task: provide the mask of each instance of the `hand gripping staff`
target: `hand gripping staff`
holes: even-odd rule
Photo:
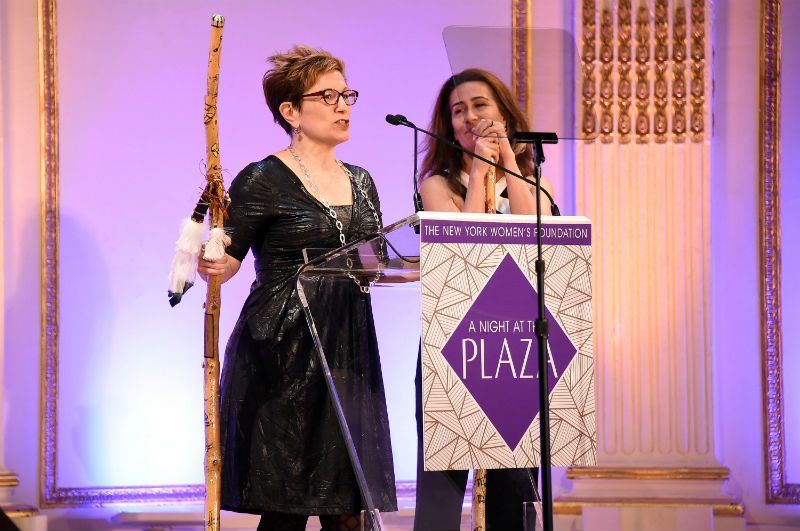
[[[217,106],[221,42],[224,17],[215,14],[212,18],[206,94],[204,108],[204,120],[206,136],[206,185],[190,219],[184,222],[178,242],[170,276],[169,302],[173,307],[180,302],[182,296],[193,284],[197,269],[197,260],[201,251],[206,259],[218,259],[223,257],[230,238],[224,233],[223,224],[229,200],[224,185],[220,160]],[[220,373],[219,350],[220,277],[210,275],[208,279],[205,307],[204,338],[204,408],[205,430],[205,531],[220,531],[221,463],[219,417],[219,377]],[[202,246],[203,222],[207,211],[209,215],[210,234],[208,242]]]

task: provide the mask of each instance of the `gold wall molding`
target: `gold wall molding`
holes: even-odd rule
[[[710,109],[707,98],[710,75],[707,58],[707,2],[703,0],[690,0],[691,52],[687,57],[687,9],[682,0],[619,0],[615,2],[603,2],[599,9],[595,0],[583,0],[580,5],[581,63],[581,86],[580,119],[582,134],[589,139],[598,134],[602,144],[616,141],[622,144],[630,142],[633,131],[637,143],[667,143],[702,142],[710,123]],[[692,133],[687,140],[687,127]],[[689,122],[687,126],[687,106],[689,113]],[[599,70],[599,89],[596,77]],[[597,45],[599,23],[599,51]],[[616,57],[614,42],[616,36]]]
[[[19,486],[19,481],[17,475],[13,473],[8,473],[0,475],[0,489],[5,488],[14,488]]]
[[[597,118],[595,108],[597,90],[596,85],[595,63],[597,55],[596,50],[596,17],[594,0],[583,0],[581,15],[582,20],[581,37],[581,99],[582,113],[581,128],[583,136],[589,139],[593,139],[597,131]]]
[[[568,479],[624,479],[647,480],[727,480],[729,476],[729,469],[722,467],[660,468],[590,467],[569,467],[566,474]]]
[[[57,480],[57,435],[59,303],[59,116],[58,97],[56,0],[37,0],[38,80],[40,124],[40,319],[40,396],[39,501],[42,508],[129,503],[198,502],[203,499],[204,485],[186,485],[139,487],[102,487],[76,488],[59,486]]]
[[[532,110],[532,87],[529,81],[529,74],[532,70],[533,52],[533,34],[530,30],[533,26],[533,0],[512,0],[512,91],[516,96],[519,104],[526,116],[530,117]]]
[[[602,143],[608,143],[612,141],[612,135],[614,128],[612,105],[614,94],[614,86],[612,80],[614,68],[613,37],[614,32],[612,11],[610,5],[605,5],[602,9],[600,15],[600,51],[599,55],[600,67],[600,88],[599,92],[600,114],[600,138]]]
[[[655,41],[654,50],[654,61],[655,79],[653,88],[655,112],[654,111],[653,126],[656,143],[665,143],[667,139],[668,121],[666,112],[668,95],[667,80],[668,61],[669,57],[668,46],[668,9],[667,0],[656,0],[654,14]]]
[[[693,143],[703,141],[703,134],[705,127],[704,107],[705,101],[705,38],[706,34],[705,27],[705,11],[704,0],[692,0],[691,7],[691,29],[692,33],[691,56],[691,116],[690,123]]]
[[[715,517],[741,517],[744,513],[743,504],[725,499],[705,499],[700,501],[695,498],[673,498],[669,499],[652,497],[636,498],[625,497],[625,498],[584,499],[576,498],[568,501],[558,500],[553,502],[553,514],[578,516],[582,514],[584,507],[646,508],[665,508],[676,507],[711,508]]]
[[[786,453],[784,425],[781,300],[780,151],[781,57],[781,0],[761,0],[760,83],[759,104],[760,108],[759,141],[760,255],[761,341],[762,375],[764,393],[763,412],[765,437],[766,499],[771,504],[800,504],[800,484],[788,483],[786,477]]]
[[[2,507],[3,511],[8,517],[13,519],[24,518],[35,516],[39,514],[39,510],[36,508],[24,505],[12,504],[14,505],[3,505]]]
[[[646,5],[641,3],[636,11],[635,33],[636,45],[636,104],[637,108],[635,126],[637,143],[647,143],[650,131],[650,117],[649,113],[650,95],[649,75],[650,71],[650,28],[649,11]]]
[[[57,69],[56,8],[55,0],[38,0],[39,103],[40,121],[40,191],[41,208],[40,215],[40,323],[41,374],[40,379],[40,464],[39,491],[40,505],[44,507],[54,502],[57,496],[55,484],[56,466],[56,424],[58,373],[57,349],[58,343],[58,285],[59,231],[58,177],[59,171]]]
[[[678,5],[675,10],[673,22],[673,33],[672,56],[673,61],[672,100],[673,105],[672,112],[672,126],[673,142],[678,143],[685,142],[687,125],[686,116],[686,37],[687,33],[686,20],[686,10],[684,5]]]
[[[630,135],[632,130],[630,110],[632,93],[631,72],[632,49],[631,44],[632,37],[631,0],[620,0],[618,6],[618,24],[617,28],[618,42],[617,60],[618,76],[618,121],[617,128],[619,144],[627,144],[630,140]]]

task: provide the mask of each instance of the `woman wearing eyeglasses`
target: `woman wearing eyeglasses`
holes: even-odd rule
[[[380,203],[373,180],[365,169],[337,160],[334,149],[350,138],[351,112],[359,93],[346,85],[343,62],[324,51],[300,46],[269,58],[272,67],[263,77],[264,96],[275,120],[291,138],[288,147],[246,167],[231,183],[227,227],[232,241],[223,260],[200,262],[198,269],[202,276],[219,275],[223,283],[236,274],[249,249],[253,251],[256,279],[226,348],[221,383],[221,428],[223,445],[222,509],[262,515],[258,531],[304,530],[309,515],[319,515],[324,530],[358,530],[362,500],[295,287],[296,274],[303,261],[303,248],[337,248],[381,228]],[[362,434],[356,442],[373,499],[381,511],[397,510],[387,413],[369,296],[346,286],[329,299],[330,329],[336,333],[335,351],[326,351],[328,362],[347,391],[348,418]]]

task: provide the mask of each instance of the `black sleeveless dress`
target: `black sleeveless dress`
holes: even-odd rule
[[[296,288],[296,274],[303,261],[303,248],[339,248],[339,232],[323,205],[307,191],[298,177],[277,157],[271,156],[249,165],[231,182],[229,219],[225,221],[233,242],[226,252],[241,261],[251,249],[255,259],[256,278],[226,348],[221,379],[222,509],[259,514],[269,511],[323,515],[359,512],[364,507]],[[326,350],[328,362],[347,391],[342,398],[351,433],[360,434],[354,438],[375,505],[382,511],[397,511],[392,455],[380,362],[369,295],[360,292],[357,286],[340,283],[332,290],[319,289],[317,296],[324,297],[329,321],[316,325],[335,335],[335,349]],[[348,243],[380,228],[365,198],[357,188],[359,182],[380,216],[380,202],[370,174],[360,167],[346,165],[352,174],[353,203],[344,231]],[[348,213],[337,208],[343,218]]]

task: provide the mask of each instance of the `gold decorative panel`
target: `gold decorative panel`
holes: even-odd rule
[[[691,122],[692,142],[702,141],[705,127],[704,108],[705,84],[705,23],[704,0],[692,0],[691,9],[691,28],[692,32],[691,57]]]
[[[581,64],[582,74],[581,78],[582,130],[584,138],[594,138],[597,130],[596,101],[597,92],[596,87],[595,67],[596,55],[596,28],[594,0],[583,0],[582,11],[582,43]]]
[[[618,6],[618,24],[617,28],[618,42],[617,60],[618,80],[618,124],[617,129],[619,142],[624,144],[629,142],[632,129],[631,122],[631,100],[632,94],[631,71],[632,50],[631,46],[632,32],[631,9],[631,0],[620,0]]]
[[[600,134],[601,142],[606,143],[611,142],[611,136],[613,132],[613,115],[612,106],[614,94],[614,86],[612,80],[612,74],[614,69],[613,40],[613,21],[610,6],[602,9],[601,14],[600,37],[600,89],[599,93],[600,109]]]
[[[646,6],[640,5],[637,10],[635,28],[636,50],[636,127],[637,143],[647,143],[650,130],[650,118],[649,114],[650,90],[649,78],[650,62],[650,36],[649,13]]]
[[[682,0],[620,0],[613,2],[583,0],[575,22],[582,35],[582,87],[600,86],[596,93],[582,90],[579,120],[586,135],[588,126],[599,121],[597,142],[582,142],[576,149],[575,173],[576,213],[593,219],[593,255],[604,267],[594,269],[593,285],[598,287],[594,304],[598,393],[598,464],[609,467],[631,466],[649,469],[671,466],[679,456],[684,467],[715,467],[710,336],[710,215],[711,147],[707,132],[710,122],[710,75],[705,58],[710,56],[710,2],[692,2],[695,13],[691,27]],[[687,133],[687,111],[700,112],[699,126]],[[687,56],[686,27],[692,28],[692,49],[692,56]],[[687,78],[696,85],[690,101],[685,86]]]
[[[675,10],[673,26],[673,32],[672,57],[673,61],[672,102],[672,126],[673,142],[678,143],[685,142],[687,125],[686,116],[686,34],[687,30],[686,21],[686,11],[684,5],[679,5]]]
[[[598,132],[602,144],[616,141],[623,144],[630,142],[632,130],[638,143],[681,143],[687,140],[687,104],[692,142],[701,142],[710,123],[710,108],[707,101],[709,66],[706,59],[707,37],[706,3],[702,0],[691,0],[690,20],[687,26],[687,9],[683,2],[666,0],[637,0],[633,6],[631,0],[599,3],[595,0],[583,0],[580,5],[581,63],[581,84],[580,121],[583,135],[590,139]],[[690,54],[687,58],[687,27],[691,30]]]

